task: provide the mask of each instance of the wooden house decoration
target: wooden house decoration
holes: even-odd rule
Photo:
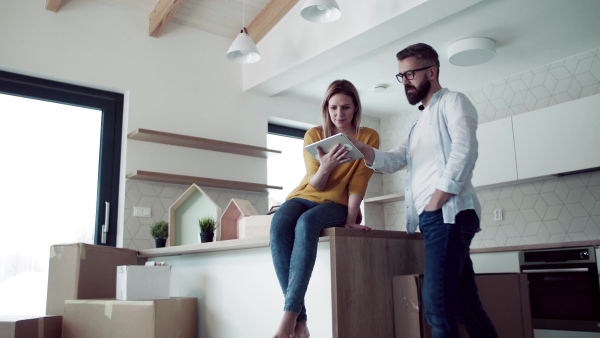
[[[225,209],[221,217],[221,240],[240,239],[238,225],[241,220],[245,217],[258,214],[257,212],[250,202],[246,200],[233,198],[229,203]]]
[[[199,243],[199,234],[198,219],[207,216],[213,217],[218,222],[221,217],[221,209],[197,184],[193,184],[169,207],[169,235],[168,242],[169,246],[193,244]],[[219,240],[220,226],[215,233],[215,241]]]
[[[221,240],[238,239],[246,238],[265,237],[269,236],[270,225],[273,215],[259,215],[249,201],[241,199],[231,199],[228,205],[225,209],[221,217]]]

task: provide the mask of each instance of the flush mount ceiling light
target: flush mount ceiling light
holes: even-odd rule
[[[335,21],[341,17],[341,12],[337,3],[335,0],[306,0],[301,11],[301,16],[305,19],[309,21],[323,23],[327,23]]]
[[[486,62],[492,59],[496,54],[495,44],[494,40],[487,38],[469,38],[461,40],[452,43],[448,48],[448,59],[451,64],[459,66],[475,66]]]
[[[226,55],[227,59],[233,62],[244,64],[254,63],[260,60],[260,55],[257,49],[255,44],[252,39],[248,34],[247,30],[245,26],[245,0],[243,3],[243,26],[240,33],[236,38],[230,47]]]

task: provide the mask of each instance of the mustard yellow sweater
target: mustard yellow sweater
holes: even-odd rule
[[[364,163],[364,159],[359,159],[337,166],[329,175],[326,186],[322,190],[318,190],[311,186],[308,179],[318,171],[319,163],[308,151],[304,150],[304,160],[306,168],[306,174],[297,188],[293,190],[287,198],[287,200],[294,198],[301,198],[318,203],[333,202],[347,206],[350,194],[355,194],[364,197],[369,180],[373,174],[373,170],[367,168]],[[362,127],[357,134],[353,135],[354,138],[375,148],[379,148],[379,135],[375,130],[366,127]],[[323,139],[322,127],[315,127],[308,130],[304,137],[304,146],[308,145]]]

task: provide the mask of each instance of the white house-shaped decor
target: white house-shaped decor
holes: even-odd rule
[[[221,209],[197,184],[193,184],[169,207],[169,246],[192,244],[197,244],[199,231],[198,223],[198,219],[207,216],[213,217],[217,222],[221,217]],[[215,233],[215,241],[219,240],[220,226]]]
[[[225,209],[221,217],[221,240],[240,239],[238,223],[245,217],[258,214],[257,212],[249,201],[241,199],[231,199],[228,205]]]
[[[242,218],[238,224],[239,238],[250,238],[265,237],[269,237],[271,223],[274,213],[269,215],[253,215]]]

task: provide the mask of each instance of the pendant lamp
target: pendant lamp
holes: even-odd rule
[[[226,55],[227,59],[233,62],[244,64],[254,63],[260,60],[260,55],[255,44],[252,39],[248,34],[247,30],[245,26],[245,0],[243,3],[243,26],[240,33],[236,38],[228,50]]]
[[[323,23],[327,23],[335,21],[341,17],[341,12],[337,3],[335,0],[306,0],[301,11],[301,16],[305,19],[309,21]]]

